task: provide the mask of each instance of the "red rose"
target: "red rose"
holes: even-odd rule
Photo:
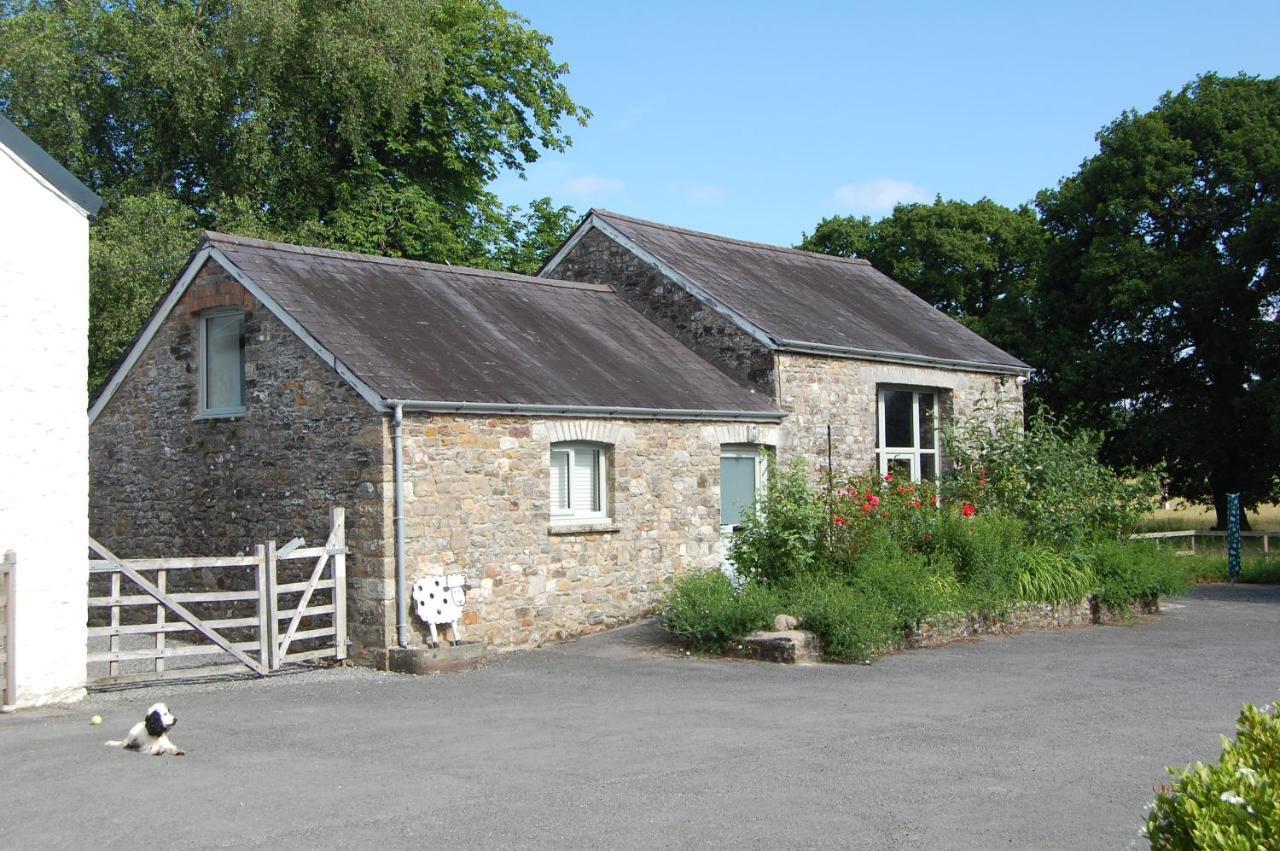
[[[891,473],[886,473],[883,478],[885,482],[892,482],[894,477]]]
[[[872,508],[879,506],[880,502],[879,498],[873,494],[867,494],[867,502]]]
[[[868,515],[872,512],[872,507],[869,503],[865,503],[862,507],[863,513]]]
[[[972,517],[976,513],[976,509],[974,505],[970,503],[965,503],[962,509],[962,515],[966,517]]]
[[[846,521],[844,517],[837,514],[834,518],[834,524],[839,527],[843,527],[846,526]]]

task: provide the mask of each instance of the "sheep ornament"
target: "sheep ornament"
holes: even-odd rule
[[[429,626],[433,647],[439,647],[438,625],[447,625],[452,631],[452,645],[460,645],[462,636],[460,621],[466,600],[467,583],[465,574],[455,574],[426,576],[415,581],[412,593],[417,614]]]

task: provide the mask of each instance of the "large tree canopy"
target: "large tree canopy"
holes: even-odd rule
[[[1100,151],[1054,190],[1042,192],[1038,202],[1045,225],[1054,238],[1042,280],[1042,350],[1036,360],[1040,392],[1054,407],[1107,430],[1112,460],[1140,464],[1166,463],[1173,492],[1195,501],[1213,501],[1223,524],[1226,492],[1240,492],[1247,507],[1276,496],[1280,464],[1280,321],[1280,79],[1205,75],[1176,93],[1167,93],[1150,113],[1126,113],[1099,133]]]
[[[837,216],[822,220],[811,235],[805,236],[799,248],[840,256],[864,258],[922,298],[1015,355],[1027,356],[1028,306],[1044,248],[1045,234],[1033,210],[1025,206],[1010,210],[986,198],[974,203],[937,198],[932,204],[899,204],[890,216],[873,223],[869,218]]]
[[[543,201],[517,222],[484,187],[503,169],[519,172],[545,149],[562,150],[570,141],[560,125],[568,120],[585,121],[589,114],[570,99],[561,79],[568,69],[551,58],[549,39],[491,0],[136,0],[125,2],[98,0],[0,0],[0,110],[108,201],[93,244],[91,371],[99,381],[195,241],[189,232],[208,227],[394,255],[471,264],[494,264],[496,257],[525,250],[509,241],[563,225],[567,215]]]

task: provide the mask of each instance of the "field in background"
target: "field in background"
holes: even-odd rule
[[[1138,532],[1172,531],[1211,528],[1215,522],[1215,515],[1211,508],[1187,505],[1176,500],[1171,502],[1169,510],[1158,510],[1150,514],[1139,526]],[[1280,505],[1262,505],[1257,512],[1247,512],[1248,519],[1254,530],[1280,531]]]

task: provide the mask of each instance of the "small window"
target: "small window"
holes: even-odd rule
[[[877,456],[879,473],[892,474],[918,482],[936,480],[938,476],[938,395],[935,391],[903,388],[881,388],[878,393],[878,423]]]
[[[726,444],[721,447],[720,462],[721,528],[724,533],[732,532],[742,521],[746,514],[754,509],[757,493],[763,485],[765,464],[758,446]]]
[[[220,311],[203,315],[200,320],[202,361],[201,366],[201,414],[208,416],[239,414],[245,412],[244,385],[244,313],[237,311]]]
[[[574,523],[607,519],[606,480],[606,454],[604,446],[584,443],[557,443],[551,445],[550,484],[550,512],[552,522]]]

